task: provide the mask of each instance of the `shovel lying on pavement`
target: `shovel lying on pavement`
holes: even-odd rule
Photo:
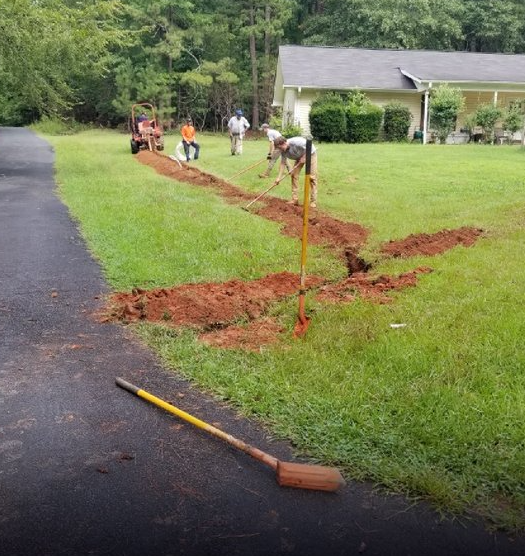
[[[298,163],[290,170],[278,180],[276,181],[268,188],[259,195],[244,207],[243,208],[244,210],[248,210],[250,206],[251,206],[265,195],[280,183],[294,171],[299,165],[299,163]]]
[[[312,490],[335,491],[346,484],[338,469],[323,466],[283,462],[272,456],[240,440],[193,416],[157,397],[137,387],[117,376],[116,384],[122,388],[140,397],[223,440],[269,466],[275,471],[278,485]]]

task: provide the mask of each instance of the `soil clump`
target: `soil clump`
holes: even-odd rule
[[[404,273],[396,277],[386,275],[372,276],[362,272],[353,274],[351,277],[339,283],[326,285],[319,288],[319,292],[316,297],[317,300],[335,303],[348,302],[352,302],[358,297],[376,302],[382,304],[392,303],[393,299],[385,294],[394,290],[400,290],[409,287],[417,286],[418,274],[424,274],[432,272],[431,267],[419,267],[410,272]]]
[[[184,326],[211,329],[218,328],[242,319],[255,320],[262,316],[270,303],[294,294],[298,291],[299,276],[288,271],[269,275],[261,279],[250,281],[233,280],[223,283],[187,284],[171,288],[158,288],[151,290],[134,289],[131,293],[121,292],[109,296],[109,309],[105,319],[132,322],[144,320],[161,323],[171,326]],[[324,282],[323,278],[311,276],[307,280],[307,287],[319,286]]]
[[[275,342],[278,335],[285,332],[285,328],[277,323],[274,319],[266,317],[259,320],[250,322],[245,326],[232,325],[224,329],[213,330],[199,335],[199,340],[213,347],[225,349],[242,349],[256,352],[260,351],[262,346],[273,344]]]
[[[455,230],[443,230],[433,234],[413,234],[402,240],[392,240],[382,246],[381,251],[385,256],[406,258],[420,255],[427,256],[433,256],[442,253],[459,245],[471,247],[482,234],[484,230],[467,227],[463,227]]]

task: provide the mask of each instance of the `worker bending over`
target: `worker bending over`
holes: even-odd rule
[[[306,139],[302,137],[295,137],[287,139],[281,136],[274,139],[274,146],[281,152],[281,159],[278,176],[274,183],[277,184],[285,174],[287,159],[295,161],[295,165],[290,175],[292,184],[292,200],[289,202],[297,206],[299,204],[298,193],[299,186],[298,181],[299,174],[306,161]],[[310,170],[310,207],[316,208],[317,204],[317,162],[316,149],[312,143],[311,163]]]
[[[274,129],[270,128],[269,124],[263,123],[260,129],[267,135],[269,142],[269,152],[267,156],[268,162],[268,166],[266,170],[258,176],[261,178],[268,178],[271,171],[277,160],[281,155],[280,151],[275,147],[274,142],[278,137],[282,137],[282,134],[278,131]],[[286,167],[287,171],[290,171],[288,160],[286,160]]]

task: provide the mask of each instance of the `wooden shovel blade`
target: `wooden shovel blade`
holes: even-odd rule
[[[279,485],[297,488],[326,491],[335,491],[344,486],[346,482],[338,470],[332,467],[284,462],[279,461],[277,468],[277,480]]]

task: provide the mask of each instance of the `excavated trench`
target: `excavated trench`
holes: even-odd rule
[[[283,272],[248,282],[233,280],[223,283],[189,284],[176,287],[147,290],[136,289],[129,293],[115,293],[110,298],[104,320],[116,320],[126,323],[144,320],[175,326],[194,327],[200,331],[199,339],[210,345],[222,348],[237,348],[257,351],[263,346],[275,341],[284,330],[275,322],[264,315],[270,303],[298,293],[299,275]],[[359,251],[366,243],[369,232],[359,224],[343,222],[315,209],[309,217],[308,243],[328,246],[345,262],[349,278],[334,284],[329,283],[321,276],[308,276],[307,287],[317,289],[316,300],[332,303],[348,303],[359,297],[379,303],[390,303],[389,292],[417,285],[418,275],[432,271],[430,267],[420,267],[396,277],[383,275],[375,276],[370,273],[371,265],[359,256]],[[137,156],[139,161],[154,168],[157,172],[181,182],[211,188],[229,203],[243,207],[252,200],[253,196],[224,180],[185,164],[179,164],[166,156],[142,150]],[[472,246],[483,232],[479,229],[463,227],[456,230],[443,230],[434,234],[409,235],[406,239],[386,242],[379,251],[386,257],[411,257],[419,255],[430,256],[441,253],[458,245]],[[285,200],[267,195],[249,209],[251,213],[282,224],[281,233],[299,239],[302,233],[302,208],[288,204]]]

